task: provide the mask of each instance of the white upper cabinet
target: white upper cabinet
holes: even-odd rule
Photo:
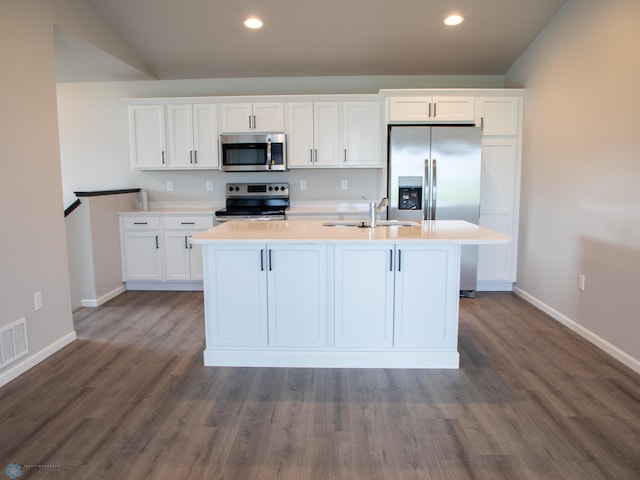
[[[339,163],[341,143],[340,132],[340,102],[287,102],[286,107],[286,125],[288,156],[288,168],[331,167],[337,167]]]
[[[265,132],[280,132],[284,131],[284,103],[224,103],[220,105],[221,111],[221,133]]]
[[[519,97],[479,97],[478,102],[478,115],[479,119],[477,123],[482,126],[483,136],[507,136],[518,135],[520,119],[520,110],[519,106],[521,101]]]
[[[129,109],[130,153],[131,169],[165,169],[167,166],[165,155],[165,109],[164,105],[131,105]]]
[[[389,97],[389,122],[414,122],[418,123],[427,122],[475,122],[475,96],[413,96],[409,97],[401,96],[399,97]]]
[[[218,168],[217,127],[217,109],[215,104],[171,104],[167,106],[168,126],[167,132],[168,142],[168,164],[170,168]]]
[[[343,167],[382,167],[381,150],[381,130],[380,103],[376,101],[351,101],[342,103],[343,149]]]

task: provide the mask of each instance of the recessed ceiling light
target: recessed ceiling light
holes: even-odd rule
[[[263,22],[258,18],[254,17],[249,17],[251,18],[247,18],[244,22],[244,25],[248,28],[253,29],[257,29],[262,27],[263,26]]]
[[[444,23],[449,26],[453,26],[461,24],[464,20],[465,19],[461,16],[456,14],[448,16],[444,19]]]

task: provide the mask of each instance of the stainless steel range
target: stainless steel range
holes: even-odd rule
[[[289,183],[235,183],[226,185],[226,208],[216,211],[215,216],[216,224],[232,220],[247,220],[251,221],[278,220],[286,220],[286,211],[289,207]]]

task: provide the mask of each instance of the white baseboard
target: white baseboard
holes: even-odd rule
[[[0,387],[5,385],[20,375],[38,364],[53,354],[65,347],[76,339],[76,332],[72,331],[39,351],[24,358],[24,360],[15,364],[10,368],[0,373]]]
[[[281,350],[276,348],[252,349],[214,347],[205,349],[204,354],[204,366],[266,367],[327,368],[391,368],[414,369],[459,369],[459,353],[455,351],[403,351],[399,350],[375,351],[311,350]]]
[[[161,282],[129,281],[125,284],[127,290],[163,291],[203,291],[203,281],[163,281]]]
[[[535,306],[556,320],[575,332],[636,372],[640,374],[640,359],[636,359],[601,337],[587,329],[573,320],[541,301],[527,292],[514,285],[513,292],[529,303]]]
[[[98,307],[117,296],[126,291],[125,285],[122,285],[105,294],[96,299],[81,299],[81,307]]]
[[[514,282],[504,281],[478,281],[476,291],[512,291],[514,286]]]

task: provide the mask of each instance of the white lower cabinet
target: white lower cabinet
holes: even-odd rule
[[[163,279],[162,262],[162,256],[160,248],[160,240],[161,232],[159,216],[130,216],[132,217],[121,217],[122,257],[123,276],[125,280],[142,281],[157,281]]]
[[[198,245],[193,245],[189,240],[192,235],[213,227],[213,218],[209,216],[164,216],[163,221],[163,243],[165,272],[164,279],[169,281],[192,280],[203,280],[203,270],[202,247]]]
[[[444,245],[427,249],[414,245],[405,245],[396,247],[395,300],[394,319],[394,348],[441,348],[446,349],[455,348],[457,340],[459,281],[459,248]]]
[[[235,245],[222,245],[206,249],[205,258],[207,277],[205,281],[205,304],[206,314],[209,320],[206,333],[208,346],[258,347],[267,345],[267,278],[265,268],[265,246],[237,244]]]
[[[221,245],[206,250],[207,280],[206,299],[207,317],[213,320],[208,323],[207,345],[251,347],[265,346],[282,347],[324,347],[327,341],[327,247],[323,245],[282,244],[258,245],[233,244]]]
[[[326,245],[301,245],[279,244],[267,246],[267,272],[269,345],[281,347],[326,347],[327,339],[327,260]]]
[[[384,347],[399,349],[408,348],[454,348],[457,335],[457,310],[449,307],[454,304],[459,293],[459,266],[459,248],[449,246],[425,248],[419,245],[372,244],[365,246],[336,245],[335,251],[335,347],[377,348]]]
[[[121,239],[123,278],[129,288],[140,288],[143,284],[145,289],[165,289],[163,284],[171,285],[169,282],[193,282],[201,282],[204,276],[203,272],[202,245],[192,245],[189,239],[193,234],[213,227],[213,215],[164,215],[144,216],[136,214],[122,214],[121,219]]]
[[[335,264],[335,347],[392,347],[393,339],[394,255],[394,244],[379,245],[374,243],[367,245],[337,245],[334,252]]]

